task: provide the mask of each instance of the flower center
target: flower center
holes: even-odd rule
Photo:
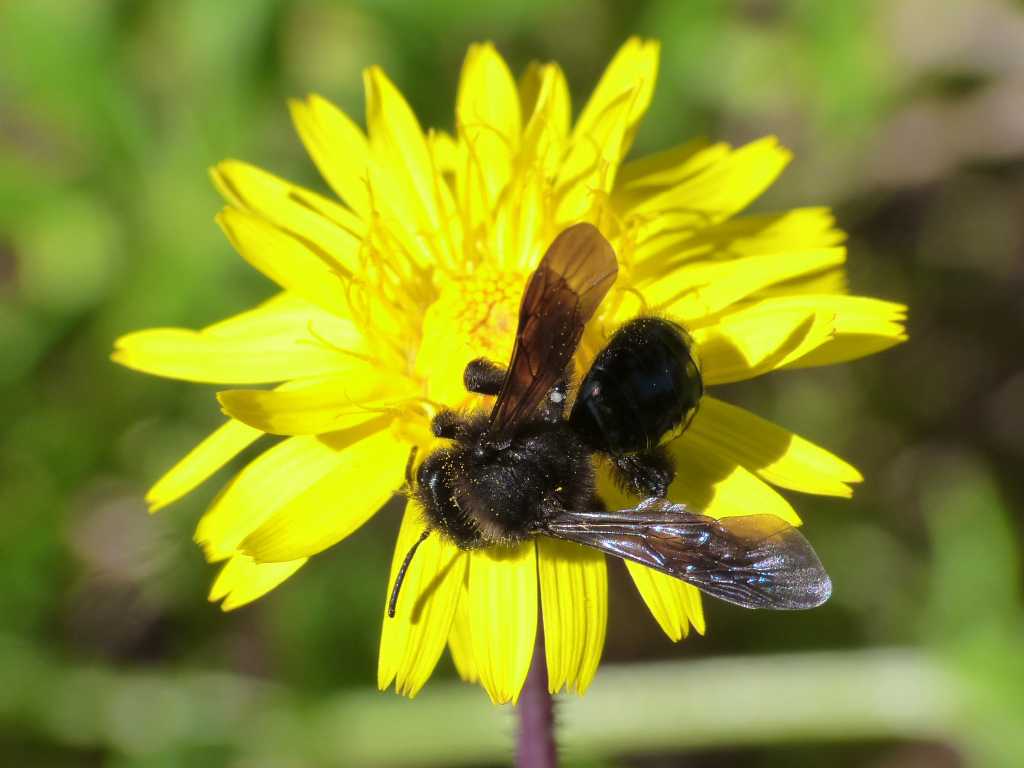
[[[428,399],[454,408],[465,404],[466,394],[462,381],[463,370],[468,362],[481,356],[501,365],[507,364],[514,343],[519,303],[526,276],[516,272],[501,272],[486,266],[469,275],[446,279],[440,287],[438,298],[427,310],[423,320],[421,344],[416,358],[416,373],[424,379]]]

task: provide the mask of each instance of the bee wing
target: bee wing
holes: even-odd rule
[[[548,535],[590,546],[610,554],[648,566],[693,585],[711,596],[748,608],[793,609],[813,608],[825,602],[831,594],[831,582],[811,545],[797,529],[773,515],[760,514],[717,519],[691,512],[684,505],[649,499],[638,507],[611,512],[562,512],[543,522],[540,531]]]
[[[501,439],[523,418],[532,413],[562,376],[578,345],[585,326],[617,276],[617,261],[611,245],[592,224],[580,223],[563,230],[554,240],[531,277],[522,298],[515,344],[507,374],[489,419],[488,434],[492,439]]]

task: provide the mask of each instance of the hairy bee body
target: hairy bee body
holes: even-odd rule
[[[565,420],[549,421],[538,417],[525,421],[507,444],[493,444],[486,439],[487,414],[480,412],[458,422],[458,434],[452,446],[433,451],[417,470],[415,492],[425,511],[429,524],[464,550],[494,544],[513,544],[536,532],[547,508],[582,508],[592,502],[594,479],[590,450]]]
[[[691,339],[681,326],[661,318],[643,317],[628,322],[614,334],[584,376],[570,414],[566,417],[571,362],[585,327],[616,278],[617,264],[613,248],[594,226],[580,222],[558,235],[525,285],[515,343],[507,369],[482,358],[471,362],[463,372],[467,391],[496,397],[492,411],[461,415],[445,409],[431,421],[434,434],[451,442],[431,452],[417,469],[411,491],[424,511],[424,529],[398,570],[387,612],[394,617],[401,583],[419,545],[434,531],[463,549],[515,544],[537,534],[573,542],[667,573],[721,599],[750,608],[802,609],[822,604],[830,595],[831,583],[809,543],[794,527],[774,516],[756,513],[717,520],[666,499],[677,468],[663,445],[686,429],[698,407],[704,389]],[[634,507],[608,512],[595,494],[593,457],[600,457],[627,491],[646,499]]]

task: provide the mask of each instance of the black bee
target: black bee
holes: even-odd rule
[[[447,410],[438,413],[431,424],[435,435],[453,442],[429,454],[419,466],[412,491],[425,510],[428,529],[409,552],[397,576],[388,607],[393,617],[402,578],[419,544],[434,530],[463,549],[514,544],[536,534],[580,543],[674,576],[717,598],[749,608],[801,609],[818,606],[830,597],[831,583],[812,547],[798,530],[776,517],[762,513],[716,520],[665,499],[676,470],[662,444],[683,432],[698,407],[704,388],[688,334],[674,323],[655,317],[637,318],[616,331],[580,383],[569,417],[564,417],[569,394],[570,364],[586,325],[617,276],[617,261],[612,247],[593,225],[581,223],[564,230],[553,242],[529,280],[522,299],[514,350],[507,370],[482,358],[470,362],[463,373],[467,391],[497,397],[493,410],[463,416]],[[634,508],[608,512],[595,494],[593,455],[607,459],[620,484],[646,500]]]

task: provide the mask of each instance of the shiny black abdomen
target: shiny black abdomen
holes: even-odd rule
[[[692,342],[681,327],[660,318],[647,317],[633,320],[621,327],[595,359],[580,386],[569,420],[575,430],[593,450],[619,455],[649,450],[685,430],[703,393],[703,386],[697,362],[691,350]]]

